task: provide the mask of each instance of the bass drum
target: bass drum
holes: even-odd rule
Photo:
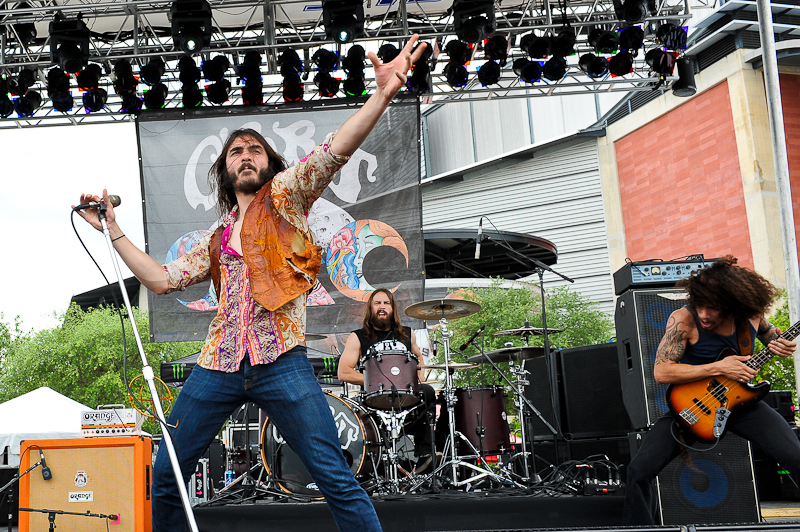
[[[342,450],[353,474],[360,482],[370,477],[374,471],[373,464],[379,464],[381,457],[381,440],[377,425],[366,410],[354,401],[325,392],[325,396],[335,422]],[[274,476],[282,490],[289,493],[321,497],[321,493],[298,456],[285,441],[276,426],[267,418],[261,434],[261,455],[265,469]]]

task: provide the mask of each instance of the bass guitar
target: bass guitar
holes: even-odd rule
[[[666,391],[666,397],[669,408],[681,426],[692,434],[701,442],[712,443],[722,436],[729,416],[738,409],[757,403],[768,393],[771,385],[766,381],[753,385],[718,376],[680,384],[671,384]],[[744,363],[757,371],[775,356],[767,347]],[[791,340],[800,335],[800,321],[781,334],[780,338]],[[730,348],[724,348],[716,360],[739,353]]]

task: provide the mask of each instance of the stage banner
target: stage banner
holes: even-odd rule
[[[424,288],[424,242],[422,234],[418,128],[420,112],[416,103],[392,104],[353,158],[343,167],[309,213],[310,226],[317,244],[323,248],[323,262],[316,286],[309,295],[307,314],[308,332],[325,334],[347,332],[360,327],[366,300],[373,289],[385,286],[393,290],[402,307],[422,301]],[[137,119],[147,251],[158,263],[166,263],[191,249],[205,235],[220,224],[207,178],[209,168],[219,154],[230,130],[248,127],[260,132],[291,166],[295,164],[356,111],[355,106],[329,105],[247,115],[247,108],[223,116],[215,109],[191,118],[174,119],[175,114],[151,115],[147,112]],[[148,295],[150,335],[154,341],[181,341],[204,340],[218,304],[209,280],[170,295]],[[416,328],[422,324],[403,315],[403,323]]]

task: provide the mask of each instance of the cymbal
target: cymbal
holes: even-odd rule
[[[530,326],[524,326],[519,328],[494,332],[494,336],[500,336],[504,335],[519,336],[540,335],[544,335],[544,329]],[[548,334],[554,334],[563,332],[563,329],[551,328],[547,328]]]
[[[318,334],[306,333],[305,336],[305,340],[307,341],[311,341],[322,340],[328,337],[326,336],[328,335]]]
[[[454,319],[468,316],[477,312],[481,309],[480,304],[472,301],[458,299],[441,299],[425,301],[411,305],[405,309],[405,313],[410,317],[423,320]]]
[[[452,362],[449,364],[449,368],[455,370],[467,369],[476,368],[478,364],[473,364],[456,362]],[[442,364],[431,364],[426,366],[426,369],[434,369],[445,370],[447,369],[445,364],[441,363]]]
[[[487,352],[484,354],[495,363],[500,362],[519,361],[543,356],[545,352],[543,347],[509,347]],[[467,358],[467,362],[476,364],[487,363],[486,359],[481,353]]]

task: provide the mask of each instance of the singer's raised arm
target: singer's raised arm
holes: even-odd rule
[[[103,197],[89,194],[82,194],[80,198],[80,204],[103,201],[107,205],[106,218],[112,243],[119,256],[142,284],[148,289],[157,294],[162,294],[168,291],[167,275],[164,267],[157,262],[143,251],[136,247],[124,234],[116,222],[113,206],[109,200],[107,190],[103,189]],[[79,215],[97,230],[102,232],[102,226],[98,214],[98,208],[78,210]]]

